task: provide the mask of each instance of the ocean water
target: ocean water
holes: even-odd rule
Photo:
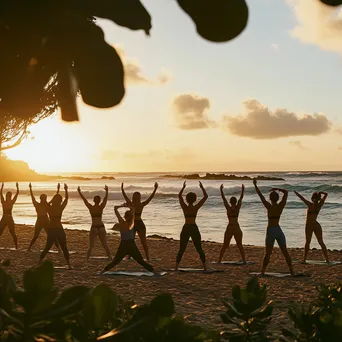
[[[131,173],[81,174],[72,174],[96,179],[85,181],[65,180],[69,187],[69,203],[64,212],[63,219],[64,227],[68,229],[77,229],[90,230],[91,219],[87,209],[77,192],[77,186],[81,186],[84,195],[91,201],[95,195],[104,195],[104,184],[109,185],[109,199],[103,218],[108,232],[112,232],[112,228],[116,221],[113,206],[124,202],[120,191],[121,182],[125,183],[126,193],[130,196],[135,191],[140,191],[143,199],[148,197],[153,190],[154,182],[159,182],[159,188],[154,198],[148,206],[144,208],[143,218],[146,225],[148,235],[155,234],[178,239],[184,220],[177,196],[183,182],[183,179],[167,178],[163,177],[164,173]],[[327,247],[331,249],[342,249],[342,172],[302,172],[238,173],[233,174],[250,176],[263,175],[282,177],[286,181],[258,181],[259,188],[267,198],[270,187],[277,187],[284,188],[290,191],[288,200],[280,222],[287,239],[288,247],[303,247],[305,239],[304,234],[306,207],[295,195],[292,191],[297,190],[310,200],[313,191],[326,191],[329,195],[325,204],[319,215],[318,220],[323,227],[324,237]],[[240,196],[241,181],[224,181],[204,180],[203,183],[208,193],[209,198],[198,214],[197,221],[203,240],[222,242],[227,223],[226,212],[220,196],[219,187],[223,182],[226,196]],[[256,245],[260,246],[264,245],[265,233],[267,221],[266,212],[255,192],[254,187],[251,181],[245,181],[245,195],[239,219],[241,228],[244,234],[243,240],[244,244]],[[27,183],[20,183],[21,192],[13,210],[15,223],[35,224],[36,214],[30,198]],[[34,192],[37,199],[41,193],[45,193],[51,198],[55,192],[57,182],[50,181],[32,183]],[[197,181],[189,180],[184,193],[192,190],[200,197],[201,191]],[[7,183],[4,191],[14,190],[14,183]],[[116,180],[102,180],[101,176],[114,176]],[[313,236],[312,247],[319,247]]]

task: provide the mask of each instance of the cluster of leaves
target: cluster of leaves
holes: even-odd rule
[[[270,341],[271,335],[267,330],[268,324],[270,323],[273,310],[273,301],[266,302],[267,291],[266,286],[260,287],[256,276],[248,281],[246,288],[242,288],[239,286],[234,286],[232,290],[233,303],[229,303],[227,300],[223,300],[224,305],[227,307],[227,311],[220,316],[223,322],[229,325],[229,329],[223,332],[222,336],[229,341],[234,342],[239,342],[258,341],[263,342]],[[230,328],[233,325],[235,329]]]
[[[3,268],[9,264],[3,263],[0,269],[0,341],[23,341],[27,342],[36,341],[92,341],[101,340],[121,342],[140,341],[163,341],[167,342],[178,341],[218,341],[219,334],[205,331],[203,328],[186,324],[181,317],[174,317],[174,304],[171,296],[166,294],[158,296],[146,305],[140,306],[122,301],[108,286],[101,284],[92,289],[84,286],[76,286],[68,288],[60,293],[54,285],[54,271],[52,263],[46,260],[41,266],[26,270],[23,277],[23,289],[19,288],[11,276]]]
[[[80,92],[85,103],[91,106],[102,108],[112,107],[120,103],[125,93],[123,64],[116,50],[105,41],[103,31],[96,24],[95,17],[108,19],[121,26],[134,30],[143,30],[148,36],[152,27],[150,14],[139,0],[70,0],[66,1],[54,0],[0,0],[0,40],[2,45],[0,69],[0,78],[7,81],[0,84],[0,116],[10,116],[28,118],[47,108],[53,110],[60,106],[63,120],[74,121],[78,119],[76,103],[76,94]],[[176,0],[179,5],[193,20],[200,35],[211,42],[225,42],[234,38],[242,32],[247,25],[248,9],[245,0]]]
[[[288,329],[283,329],[284,336],[288,338],[284,340],[286,341],[292,340],[300,342],[335,342],[342,341],[342,284],[340,283],[333,286],[320,285],[317,289],[318,291],[318,298],[308,306],[293,307],[289,311],[289,318],[293,321],[295,328],[299,330],[298,334]]]

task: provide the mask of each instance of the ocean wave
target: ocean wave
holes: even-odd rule
[[[292,177],[301,177],[305,178],[322,177],[342,177],[342,172],[327,172],[321,171],[323,172],[291,172],[283,173],[282,175],[285,177],[289,176]]]

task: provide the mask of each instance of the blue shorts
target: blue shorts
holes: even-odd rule
[[[286,239],[284,234],[280,226],[273,226],[267,228],[266,241],[266,246],[274,246],[275,240],[276,240],[280,248],[281,247],[286,247]]]

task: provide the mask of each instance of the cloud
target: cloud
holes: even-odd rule
[[[214,122],[208,119],[206,111],[210,109],[210,102],[208,98],[199,96],[194,94],[182,94],[174,98],[172,103],[174,116],[175,118],[177,127],[183,130],[194,130],[210,128],[215,126]]]
[[[286,109],[277,109],[272,112],[269,108],[261,104],[255,99],[248,99],[242,103],[244,104],[246,110],[246,114],[237,116],[224,116],[223,119],[224,128],[228,129],[232,134],[253,139],[270,139],[295,136],[316,136],[328,132],[331,127],[331,123],[324,114],[314,114],[310,115],[306,114],[300,117],[297,114],[290,112]]]
[[[140,84],[149,85],[153,86],[164,85],[168,83],[172,80],[173,77],[172,72],[166,69],[162,69],[159,74],[155,80],[150,78],[143,73],[143,68],[138,59],[134,58],[128,57],[122,45],[115,45],[114,47],[120,56],[122,60],[124,66],[125,72],[125,79],[127,84],[133,84],[135,85]]]
[[[338,134],[342,135],[342,127],[339,127],[335,129],[334,132]]]
[[[324,50],[335,52],[342,54],[342,12],[340,8],[327,6],[316,0],[286,0],[286,1],[293,11],[298,22],[296,26],[290,31],[290,34],[304,43],[315,45]]]
[[[290,141],[289,144],[293,146],[298,148],[299,149],[306,149],[306,147],[304,147],[302,143],[298,140],[294,141]]]
[[[337,149],[341,151],[342,151],[342,146],[339,146]]]
[[[274,43],[275,44],[271,44],[271,48],[276,51],[278,52],[279,50],[279,45]]]

